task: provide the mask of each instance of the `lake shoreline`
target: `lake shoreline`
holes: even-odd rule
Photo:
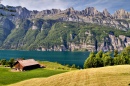
[[[89,52],[79,52],[75,51],[77,52],[64,51],[60,52],[61,51],[27,51],[23,50],[25,51],[21,50],[0,50],[0,59],[5,59],[9,60],[11,58],[17,59],[18,58],[33,59],[42,61],[46,61],[57,62],[64,65],[67,64],[71,65],[74,64],[77,66],[78,66],[82,67],[84,63],[84,62],[89,55]]]

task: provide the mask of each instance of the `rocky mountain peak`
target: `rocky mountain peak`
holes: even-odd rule
[[[64,12],[68,15],[74,14],[75,16],[75,12],[76,12],[73,7],[69,7],[71,8],[66,9]]]
[[[125,9],[122,9],[118,10],[114,13],[114,17],[119,19],[123,19],[130,18],[130,13],[124,10]]]
[[[70,11],[75,11],[73,7],[68,8],[69,10]]]
[[[18,6],[14,8],[16,9],[16,14],[15,18],[20,18],[25,19],[30,17],[30,15],[31,11],[30,11],[24,7]]]
[[[67,12],[71,12],[75,11],[73,7],[69,7],[71,8],[67,8],[65,11]]]
[[[122,14],[123,13],[128,13],[123,9],[119,9],[121,10],[116,11]]]
[[[109,10],[105,9],[103,11],[103,15],[106,17],[111,17],[111,14],[107,11]]]
[[[54,14],[59,13],[62,11],[59,9],[52,9],[52,11]]]
[[[122,15],[128,14],[128,12],[123,9],[119,9],[121,10],[116,11],[117,14]]]
[[[89,16],[95,16],[99,14],[98,10],[96,8],[92,7],[88,7],[85,9],[85,13]]]

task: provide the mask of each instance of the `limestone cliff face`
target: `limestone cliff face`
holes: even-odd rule
[[[111,51],[116,50],[120,51],[123,50],[124,47],[130,46],[130,37],[128,37],[121,35],[118,37],[117,37],[114,35],[109,34],[109,36],[105,38],[104,39],[102,42],[97,41],[99,42],[98,43],[96,42],[92,43],[93,44],[82,43],[78,44],[72,43],[69,45],[69,47],[71,51],[80,50],[85,50],[85,49],[89,51],[100,51],[98,50],[107,51]],[[98,45],[100,46],[95,46]],[[99,44],[98,44],[99,43],[101,43]]]
[[[130,37],[127,37],[123,35],[119,35],[119,37],[114,36],[116,35],[109,34],[109,37],[104,39],[104,41],[101,45],[101,46],[98,47],[98,50],[102,50],[106,51],[111,50],[116,50],[120,51],[123,50],[124,47],[130,46],[130,39],[129,41]]]
[[[43,47],[42,48],[43,51],[87,51],[85,50],[90,51],[100,51],[98,50],[107,51],[111,51],[116,50],[121,51],[125,48],[124,47],[130,46],[130,37],[127,37],[123,35],[119,35],[117,38],[114,34],[109,34],[108,36],[103,39],[101,40],[103,41],[92,40],[95,38],[97,38],[92,34],[90,33],[92,32],[86,31],[85,34],[87,35],[86,38],[80,39],[80,42],[78,43],[73,42],[69,42],[67,46],[62,45],[56,46],[54,46],[48,49]],[[72,36],[71,38],[73,39]]]
[[[99,50],[105,50],[103,51],[114,50],[123,50],[124,46],[124,45],[119,38],[120,37],[116,37],[113,35],[109,35],[109,37],[104,39],[104,41],[99,48]]]
[[[106,10],[108,9],[104,9],[103,12],[99,12],[96,8],[92,7],[88,7],[85,9],[81,11],[78,11],[76,10],[72,7],[65,10],[55,9],[39,11],[34,10],[32,11],[29,10],[24,7],[19,6],[15,7],[9,6],[0,5],[0,14],[3,15],[14,15],[11,17],[9,17],[9,19],[14,21],[15,19],[15,21],[19,19],[34,19],[38,18],[47,19],[52,19],[60,21],[69,21],[80,22],[95,23],[101,25],[109,26],[112,27],[123,30],[127,31],[130,27],[130,22],[126,21],[129,19],[130,19],[130,12],[128,12],[123,9],[121,9],[117,11],[112,15]],[[8,10],[5,10],[6,9]]]

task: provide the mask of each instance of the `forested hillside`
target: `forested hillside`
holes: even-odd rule
[[[73,51],[80,50],[84,51],[88,50],[90,51],[103,50],[107,50],[122,49],[126,46],[128,46],[130,39],[130,31],[124,31],[109,27],[99,25],[95,24],[86,23],[78,22],[80,23],[74,22],[60,22],[55,20],[51,20],[35,19],[31,20],[25,19],[27,20],[21,20],[14,23],[15,26],[16,23],[16,27],[12,29],[10,28],[13,24],[13,23],[7,23],[10,25],[3,30],[7,30],[0,33],[3,34],[4,37],[2,41],[1,39],[1,49],[13,49],[32,50],[42,50],[61,51],[67,51],[65,50]],[[6,21],[8,20],[4,19],[2,20],[6,20]]]

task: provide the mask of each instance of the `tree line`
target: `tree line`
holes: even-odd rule
[[[12,68],[14,65],[16,61],[20,59],[20,60],[24,60],[26,59],[22,57],[20,58],[16,58],[18,59],[11,58],[8,60],[4,59],[0,59],[0,65],[7,67],[8,67]]]
[[[84,64],[84,68],[92,68],[101,67],[108,66],[117,65],[130,64],[130,46],[125,48],[123,48],[125,49],[120,52],[117,51],[119,50],[114,50],[114,53],[110,52],[111,51],[106,52],[100,51],[96,53],[95,52],[91,52],[89,56],[85,61]]]
[[[10,60],[2,59],[0,61],[0,65],[1,65],[12,68],[14,65],[15,59],[14,58],[10,58]]]

